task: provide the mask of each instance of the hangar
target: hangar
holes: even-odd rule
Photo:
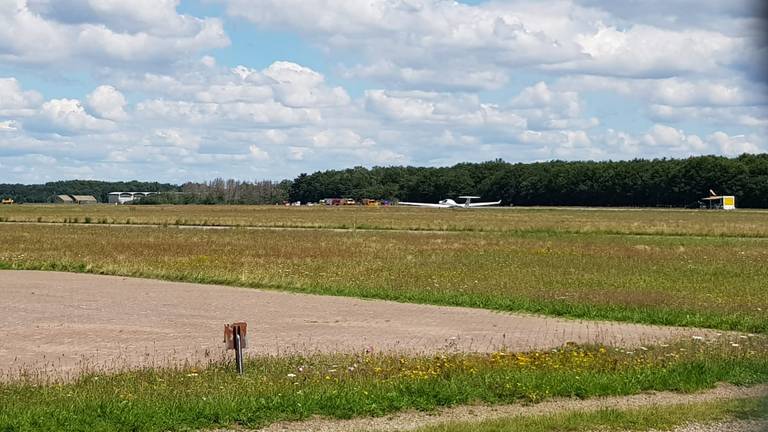
[[[59,204],[95,204],[99,202],[94,196],[88,195],[75,195],[63,194],[61,195],[56,195],[54,198],[54,203]]]

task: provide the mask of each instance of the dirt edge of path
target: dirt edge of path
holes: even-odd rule
[[[434,412],[407,411],[374,418],[370,417],[341,420],[318,418],[295,422],[279,422],[258,430],[258,432],[288,432],[311,431],[320,432],[407,431],[423,427],[456,421],[481,421],[520,416],[535,416],[574,411],[594,411],[607,408],[630,409],[652,406],[673,405],[762,397],[768,395],[768,383],[750,387],[739,387],[728,384],[720,384],[716,388],[691,394],[668,392],[643,393],[638,395],[580,399],[557,398],[532,405],[517,404],[493,406],[479,405],[460,406],[441,409]],[[229,429],[219,429],[211,432],[234,432]]]

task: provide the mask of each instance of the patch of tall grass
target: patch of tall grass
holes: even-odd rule
[[[305,419],[315,415],[337,418],[376,416],[407,409],[430,410],[441,407],[472,403],[493,404],[542,401],[554,397],[587,397],[634,394],[654,390],[693,391],[712,387],[719,382],[747,385],[768,382],[768,354],[764,339],[756,339],[739,347],[693,343],[630,352],[595,346],[591,347],[569,346],[547,352],[439,355],[413,358],[382,354],[320,355],[301,357],[255,357],[246,362],[244,376],[235,375],[232,364],[215,363],[203,368],[191,367],[159,370],[147,369],[110,375],[96,374],[85,375],[73,382],[55,382],[19,381],[0,384],[0,430],[135,431],[184,430],[220,427],[259,427],[276,421]]]

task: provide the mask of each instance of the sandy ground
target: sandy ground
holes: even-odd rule
[[[754,398],[768,395],[768,384],[748,388],[722,385],[714,389],[698,393],[688,394],[661,392],[624,396],[584,399],[555,399],[532,405],[523,405],[519,404],[492,406],[460,406],[427,413],[411,411],[375,418],[359,418],[347,420],[335,420],[315,419],[297,422],[278,422],[260,430],[260,432],[298,432],[303,431],[326,432],[359,432],[370,431],[385,432],[404,431],[451,422],[476,422],[520,416],[538,416],[569,412],[588,412],[603,409],[630,409],[659,406],[680,405],[682,410],[686,404],[700,403],[745,398]],[[733,422],[708,425],[689,425],[679,428],[679,432],[690,432],[731,431],[722,427],[732,427],[736,430],[746,432],[758,431],[763,432],[759,427],[766,424],[762,421],[754,422]],[[231,432],[228,430],[218,430],[217,432]]]
[[[249,326],[249,353],[284,354],[294,352],[357,352],[367,349],[423,353],[457,350],[487,352],[505,347],[510,350],[548,349],[568,342],[631,346],[696,335],[713,338],[715,333],[698,330],[604,322],[590,322],[463,308],[440,307],[338,297],[308,295],[240,288],[96,275],[25,271],[0,271],[0,376],[13,376],[21,370],[33,370],[46,375],[76,375],[85,368],[112,369],[220,359],[223,354],[223,325],[235,321],[246,321]]]

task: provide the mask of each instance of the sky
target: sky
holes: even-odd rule
[[[358,166],[440,166],[500,159],[515,162],[683,157],[707,154],[731,156],[768,151],[768,21],[760,0],[465,0],[0,0],[0,182],[41,183],[58,179],[141,180],[171,182],[202,181],[220,177],[246,180],[294,178],[298,173]]]

